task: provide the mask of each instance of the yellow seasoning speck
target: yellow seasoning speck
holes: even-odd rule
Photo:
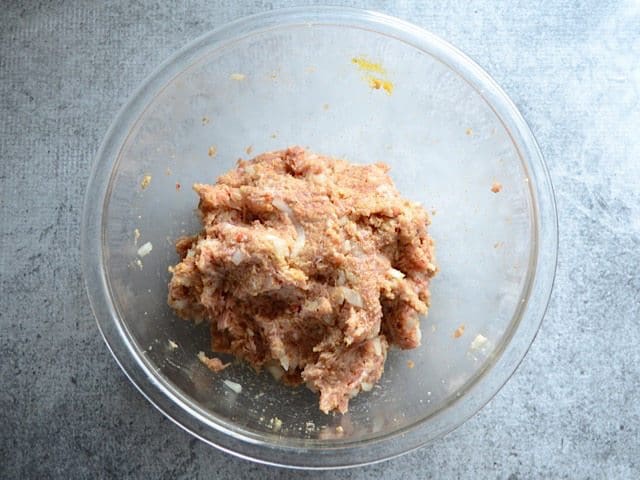
[[[369,83],[370,87],[374,89],[383,89],[390,95],[392,94],[394,86],[392,82],[378,78],[374,77],[369,77]]]
[[[351,62],[358,66],[359,70],[368,74],[364,78],[372,89],[378,90],[383,89],[390,95],[393,93],[394,85],[387,77],[386,69],[379,63],[372,62],[363,57],[354,57]]]
[[[356,64],[360,70],[369,72],[373,73],[386,74],[386,71],[382,65],[378,63],[371,62],[363,57],[355,57],[352,59],[352,63]]]
[[[145,190],[149,186],[151,182],[152,176],[147,174],[148,175],[145,175],[141,181],[140,185],[142,190]]]

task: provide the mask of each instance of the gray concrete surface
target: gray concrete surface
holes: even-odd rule
[[[207,30],[241,16],[290,4],[285,1],[112,1],[3,1],[0,13],[0,478],[351,478],[355,479],[480,478],[640,478],[640,141],[640,2],[543,0],[539,3],[450,0],[435,2],[350,2],[411,20],[457,45],[488,70],[518,104],[539,140],[555,184],[560,218],[560,254],[556,286],[545,322],[526,360],[502,392],[473,419],[435,444],[390,462],[343,472],[299,473],[253,464],[221,453],[191,438],[150,406],[124,377],[99,336],[85,293],[79,263],[80,218],[84,191],[95,152],[113,116],[144,77],[172,52]]]

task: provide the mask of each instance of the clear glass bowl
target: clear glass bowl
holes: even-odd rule
[[[378,13],[340,8],[301,8],[263,14],[236,21],[201,37],[162,65],[142,85],[115,120],[102,144],[87,192],[82,236],[83,266],[88,292],[101,332],[118,363],[140,392],[170,419],[205,442],[239,456],[266,463],[301,468],[331,468],[364,464],[396,456],[422,445],[457,427],[490,400],[521,362],[538,329],[550,295],[556,266],[557,224],[552,186],[536,142],[519,112],[493,80],[466,56],[435,36],[408,23]],[[194,210],[198,199],[189,187],[195,182],[212,182],[252,148],[254,154],[295,144],[356,162],[386,161],[401,193],[435,211],[431,230],[441,271],[432,284],[432,309],[422,322],[423,346],[411,351],[391,350],[380,385],[354,399],[346,415],[325,415],[319,411],[316,396],[304,388],[292,389],[276,384],[267,373],[258,375],[239,363],[216,375],[200,364],[195,355],[208,347],[208,330],[177,319],[166,305],[168,266],[175,263],[174,239],[200,229]],[[360,70],[353,58],[365,58],[384,67],[385,74]],[[393,83],[392,93],[370,87],[371,74]],[[138,246],[151,241],[154,250],[139,260]],[[238,395],[222,383],[226,378],[243,385]],[[499,194],[490,190],[495,180],[503,185]],[[452,334],[462,324],[465,332],[458,339]],[[140,185],[147,174],[151,181],[145,190]],[[216,146],[218,155],[209,156],[209,147]]]

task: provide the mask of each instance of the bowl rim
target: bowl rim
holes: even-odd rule
[[[508,96],[484,70],[459,50],[430,32],[403,20],[377,12],[347,7],[293,7],[256,14],[230,22],[199,37],[171,56],[144,80],[113,120],[97,153],[85,194],[81,233],[81,260],[87,294],[101,334],[115,360],[132,383],[151,404],[177,425],[201,440],[225,452],[264,464],[303,469],[335,469],[371,464],[410,452],[442,436],[460,426],[489,402],[509,379],[522,361],[535,338],[547,308],[553,287],[557,262],[558,228],[555,198],[550,176],[537,143],[525,120]],[[502,122],[520,156],[523,167],[527,170],[535,224],[532,234],[538,249],[532,256],[533,267],[528,294],[521,305],[519,317],[512,327],[503,349],[460,398],[417,423],[382,437],[329,448],[289,446],[256,440],[224,426],[204,421],[175,389],[171,389],[148,366],[128,340],[128,335],[109,296],[110,286],[104,266],[103,246],[105,221],[103,214],[110,194],[112,174],[119,157],[120,150],[135,123],[148,104],[171,78],[213,48],[219,48],[244,36],[299,25],[334,25],[372,30],[413,46],[448,66],[475,89]],[[428,436],[425,428],[429,422]]]

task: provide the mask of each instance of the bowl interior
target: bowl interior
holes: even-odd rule
[[[102,250],[109,292],[123,335],[159,384],[170,390],[212,426],[255,441],[308,448],[334,446],[392,435],[429,418],[442,408],[455,408],[455,401],[482,376],[502,350],[518,322],[536,260],[536,218],[529,174],[507,128],[481,94],[441,59],[392,36],[353,26],[325,24],[269,27],[206,49],[161,87],[136,120],[119,151],[104,204]],[[304,388],[292,389],[276,384],[267,373],[257,374],[237,362],[220,374],[210,373],[195,357],[200,350],[208,352],[208,330],[177,319],[166,304],[169,265],[176,264],[175,239],[200,230],[194,211],[198,200],[190,187],[195,182],[210,182],[235,165],[236,160],[295,144],[358,163],[387,162],[400,193],[434,211],[431,230],[441,271],[432,283],[432,309],[422,321],[423,345],[412,351],[391,350],[381,383],[351,401],[347,415],[325,415],[318,410],[317,398]],[[392,92],[371,87],[372,77],[392,83]],[[137,256],[138,247],[150,241],[154,249],[142,259]],[[242,392],[236,393],[223,384],[225,378],[241,384]],[[354,58],[377,64],[384,69],[353,63]],[[503,185],[499,194],[490,191],[494,181]],[[463,324],[464,333],[456,339],[453,332]],[[145,190],[140,186],[145,176],[151,180]]]

